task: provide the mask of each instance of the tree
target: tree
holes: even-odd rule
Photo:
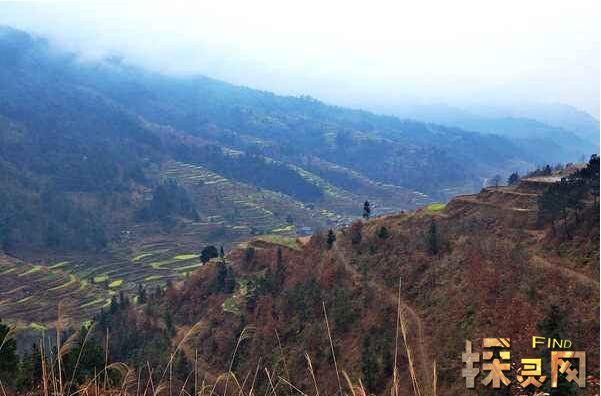
[[[337,332],[346,332],[358,317],[358,312],[355,308],[354,310],[352,293],[343,287],[340,287],[335,290],[332,305],[330,309],[333,321],[336,328]]]
[[[274,276],[274,285],[276,290],[279,291],[282,289],[286,276],[287,269],[284,263],[283,259],[282,250],[279,246],[277,250],[276,262],[276,266]]]
[[[143,285],[142,284],[138,284],[138,298],[137,300],[138,304],[145,304],[146,302],[146,291]]]
[[[63,358],[64,362],[64,370],[70,378],[72,377],[75,383],[79,384],[83,383],[86,379],[93,378],[96,373],[101,371],[105,363],[105,355],[102,347],[95,337],[89,337],[85,340],[89,329],[84,326],[80,330],[77,340],[72,347]]]
[[[235,276],[232,269],[223,261],[219,261],[217,264],[217,269],[215,275],[213,279],[210,287],[210,291],[214,293],[232,293],[235,289],[236,283]]]
[[[202,263],[206,263],[212,258],[218,257],[219,253],[216,247],[212,245],[209,245],[202,249],[200,256],[201,261]]]
[[[364,203],[363,212],[363,218],[367,220],[370,218],[371,214],[371,207],[370,202],[366,200]]]
[[[571,238],[568,223],[568,210],[571,208],[578,210],[581,203],[575,204],[574,201],[580,201],[574,198],[574,194],[577,194],[579,190],[578,186],[580,183],[576,180],[562,179],[561,181],[553,184],[545,190],[543,194],[539,198],[538,202],[539,208],[539,219],[551,222],[553,233],[556,233],[555,223],[560,216],[563,221],[565,233],[568,238]]]
[[[166,310],[163,317],[166,333],[169,337],[169,338],[173,337],[176,333],[176,329],[174,324],[172,315],[170,311]]]
[[[432,220],[428,231],[426,236],[427,242],[428,250],[431,255],[437,255],[439,252],[439,237],[436,222]]]
[[[552,168],[547,164],[542,170],[542,175],[547,176],[551,175],[552,173]]]
[[[518,173],[516,172],[512,172],[507,181],[508,185],[510,185],[510,186],[515,184],[518,183],[520,178]]]
[[[18,368],[18,359],[16,351],[16,342],[10,335],[10,328],[2,323],[0,319],[0,378],[12,385]]]
[[[381,239],[387,239],[390,235],[390,234],[388,230],[385,226],[383,226],[379,228],[377,232],[377,236]]]
[[[246,248],[244,252],[244,263],[247,264],[247,265],[252,263],[254,259],[255,255],[255,249],[251,246],[250,246]]]
[[[362,342],[361,365],[363,376],[363,382],[367,389],[371,390],[375,388],[377,384],[378,375],[379,367],[377,357],[374,352],[370,337],[365,337]]]
[[[30,390],[41,383],[43,373],[42,370],[42,363],[41,354],[38,347],[34,342],[30,353],[23,357],[21,364],[21,367],[19,375],[17,379],[17,390],[24,391]]]
[[[543,337],[555,339],[562,339],[567,336],[568,318],[565,312],[557,305],[551,305],[551,306],[544,319],[537,324],[538,329]],[[560,378],[558,381],[558,388],[554,389],[550,388],[548,383],[543,385],[543,389],[554,396],[564,396],[576,394],[575,384],[567,381],[563,377],[566,375],[560,373]],[[543,359],[545,365],[550,364],[548,356],[544,356]]]
[[[328,232],[327,238],[326,241],[328,248],[329,249],[331,249],[333,245],[336,240],[336,237],[334,232],[331,228]]]

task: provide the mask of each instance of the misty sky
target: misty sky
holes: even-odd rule
[[[47,36],[54,44],[82,53],[85,59],[95,59],[111,54],[121,54],[130,63],[169,73],[198,73],[235,83],[285,94],[308,94],[332,103],[375,109],[379,106],[390,108],[397,104],[446,102],[452,105],[494,102],[560,102],[570,104],[599,117],[600,1],[596,0],[555,1],[521,0],[485,1],[480,0],[367,2],[337,1],[242,1],[216,0],[187,2],[73,3],[0,3],[0,23]]]

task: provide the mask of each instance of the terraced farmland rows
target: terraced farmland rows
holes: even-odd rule
[[[51,268],[41,265],[35,265],[4,255],[0,255],[0,276],[2,280],[0,284],[0,317],[10,318],[22,326],[41,326],[49,323],[56,319],[59,303],[65,320],[72,322],[76,324],[91,317],[99,308],[110,303],[110,296],[108,292],[88,283],[87,281],[65,271],[61,268]]]
[[[174,229],[165,232],[158,223],[126,224],[119,225],[128,236],[122,240],[113,242],[108,250],[97,254],[62,256],[34,265],[5,256],[0,259],[0,316],[16,318],[24,323],[40,323],[47,324],[56,318],[58,303],[62,301],[66,315],[76,318],[89,318],[103,306],[108,305],[112,297],[123,291],[134,296],[139,283],[150,289],[157,285],[164,285],[168,279],[180,279],[201,266],[198,253],[208,244],[233,246],[256,235],[265,235],[283,240],[289,236],[295,236],[300,226],[312,230],[323,227],[330,227],[349,222],[359,212],[364,198],[330,184],[318,176],[301,168],[295,168],[299,174],[324,190],[324,198],[313,204],[305,204],[281,193],[258,188],[228,179],[201,166],[169,161],[161,170],[159,177],[175,179],[187,187],[196,203],[200,216],[199,220],[179,219]],[[372,188],[378,202],[384,202],[390,192],[389,202],[402,201],[406,192],[395,187],[374,184]]]
[[[201,166],[175,162],[171,162],[164,168],[163,176],[174,178],[192,188],[198,201],[203,217],[202,222],[192,223],[191,226],[208,227],[219,225],[224,226],[235,236],[247,236],[252,233],[257,234],[277,233],[290,235],[294,234],[294,227],[286,221],[289,216],[293,218],[295,225],[315,228],[335,222],[338,218],[336,214],[318,209],[312,209],[306,205],[286,195],[269,190],[261,189],[225,178]]]
[[[127,291],[133,294],[137,288],[138,284],[149,286],[156,284],[163,284],[169,279],[180,278],[201,265],[197,253],[201,249],[187,250],[175,243],[168,241],[160,242],[161,248],[157,248],[155,243],[137,245],[134,255],[126,256],[124,252],[87,257],[67,257],[61,268],[87,283],[105,291],[109,295],[114,295],[120,291]]]
[[[342,174],[361,186],[362,194],[357,194],[347,190],[334,186],[319,176],[300,167],[294,167],[297,172],[306,179],[318,186],[325,192],[323,199],[316,204],[325,208],[330,212],[346,215],[352,217],[359,216],[364,200],[370,200],[374,209],[374,214],[378,215],[405,209],[411,209],[431,202],[428,196],[420,192],[412,191],[393,185],[374,181],[357,172],[329,162],[321,160],[312,162],[311,167],[325,171]]]

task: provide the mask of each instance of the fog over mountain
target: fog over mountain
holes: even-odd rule
[[[599,1],[397,1],[394,6],[383,2],[304,1],[82,2],[0,3],[0,395],[32,395],[128,395],[290,396],[294,394],[355,396],[492,394],[599,395],[599,178]],[[526,375],[527,358],[537,361],[538,376]],[[489,340],[504,337],[489,361]]]
[[[462,0],[453,2],[383,2],[370,5],[335,1],[325,4],[315,1],[292,4],[273,1],[198,3],[171,2],[167,3],[150,2],[122,4],[118,2],[52,3],[4,3],[0,5],[0,23],[48,37],[57,46],[81,53],[83,59],[95,59],[111,55],[123,56],[125,62],[171,74],[201,74],[239,84],[284,94],[307,94],[332,103],[375,110],[389,109],[393,113],[404,113],[409,106],[443,103],[461,107],[472,107],[493,102],[513,109],[538,103],[564,103],[599,117],[599,2],[594,0],[565,3],[557,1],[509,1],[495,3]]]

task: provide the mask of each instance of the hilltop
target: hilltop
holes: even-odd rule
[[[303,238],[259,238],[243,244],[195,271],[187,280],[168,284],[167,290],[138,295],[138,304],[123,296],[96,318],[98,343],[102,344],[106,328],[110,328],[111,361],[124,361],[144,373],[146,363],[161,373],[172,350],[177,349],[172,374],[177,388],[195,368],[210,385],[231,369],[239,380],[232,387],[249,391],[251,377],[256,392],[269,393],[270,382],[283,392],[291,384],[304,392],[311,392],[316,383],[321,392],[332,394],[339,388],[328,336],[330,332],[338,368],[348,374],[352,383],[362,383],[369,393],[386,394],[393,383],[394,356],[398,357],[401,394],[412,393],[409,367],[413,367],[424,394],[432,394],[433,365],[436,361],[437,395],[455,395],[464,392],[465,384],[459,374],[465,339],[478,345],[482,337],[510,337],[513,361],[531,354],[530,344],[532,335],[569,338],[575,349],[587,351],[589,383],[599,377],[599,183],[599,158],[594,156],[586,168],[570,168],[555,174],[532,175],[511,186],[485,188],[478,194],[456,197],[447,205],[430,205],[414,211],[356,221],[349,226]],[[406,320],[406,342],[412,352],[412,366],[403,345],[395,355],[397,309]],[[583,394],[593,394],[598,390],[591,384]],[[570,394],[571,390],[564,387],[552,394]],[[324,308],[328,315],[328,329],[324,316]]]

